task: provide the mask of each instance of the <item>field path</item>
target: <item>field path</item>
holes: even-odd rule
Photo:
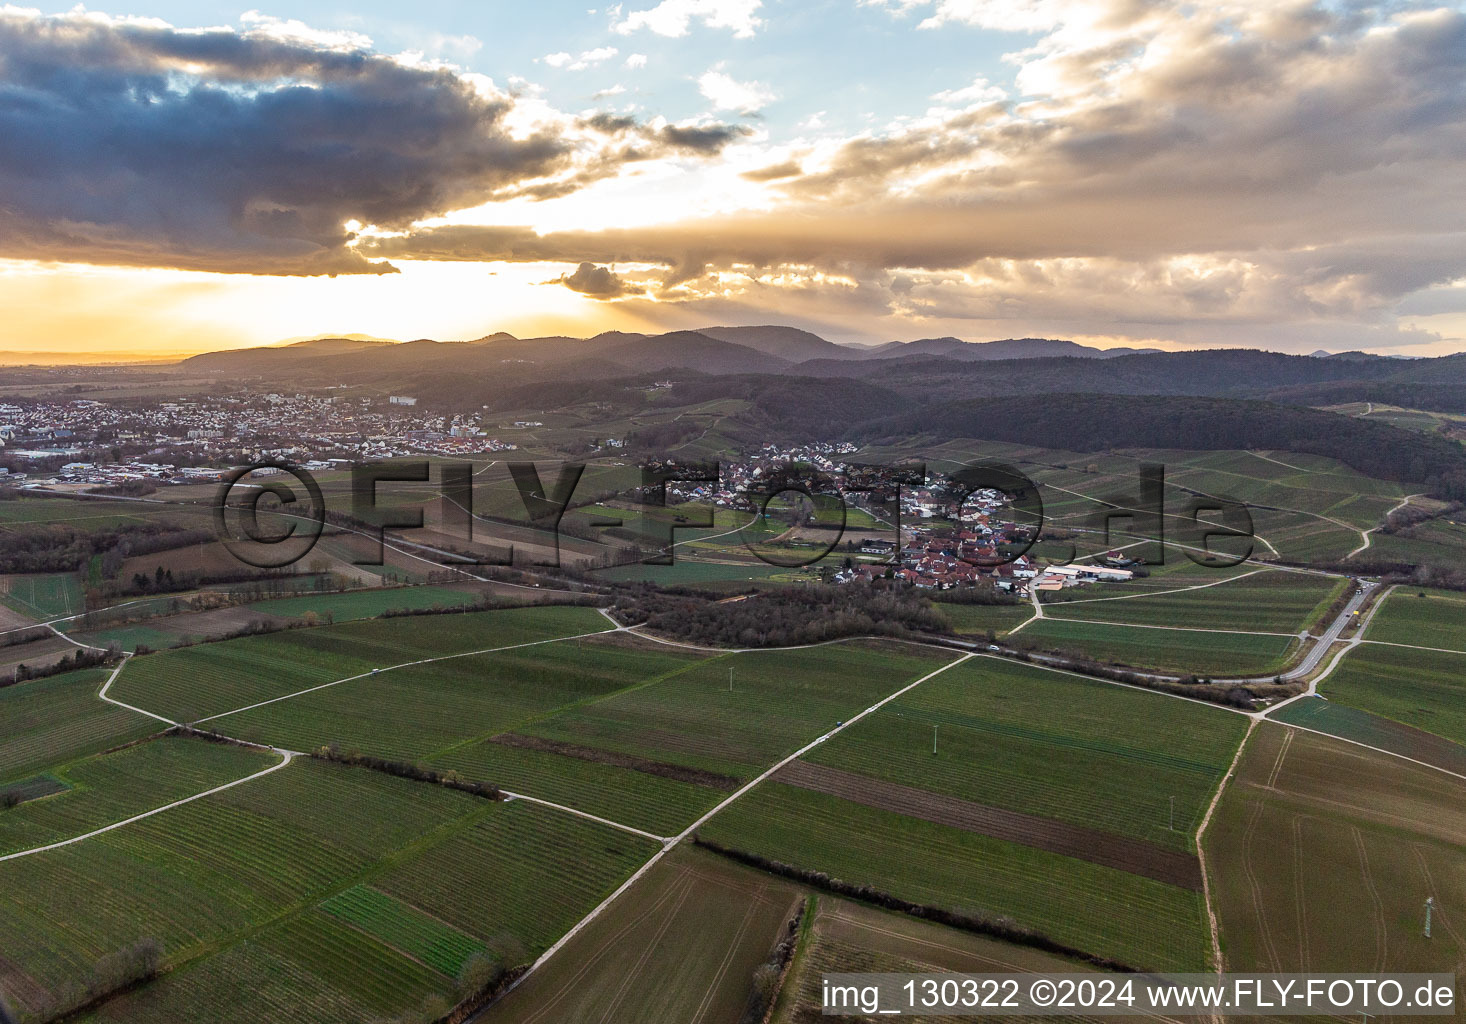
[[[1381,973],[1385,970],[1388,948],[1388,932],[1383,905],[1369,863],[1361,831],[1355,826],[1351,828],[1353,841],[1358,854],[1360,867],[1365,886],[1371,901],[1375,926],[1375,935],[1377,951],[1375,970]]]
[[[0,856],[0,862],[13,860],[73,845],[172,809],[258,779],[277,771],[289,765],[295,756],[293,752],[273,747],[267,748],[281,757],[279,762],[261,771],[200,793],[189,796],[72,838],[27,850]]]
[[[1239,575],[1208,583],[1156,591],[1075,600],[1063,602],[1064,605],[1094,603],[1105,601],[1132,600],[1200,590],[1235,582],[1262,573],[1276,570],[1264,568],[1259,568]]]
[[[1286,463],[1254,450],[1248,453],[1262,460],[1299,472],[1307,473],[1308,471],[1302,468]]]
[[[238,714],[346,683],[402,669],[449,660],[593,637],[627,631],[626,627],[617,626],[612,619],[614,628],[561,637],[555,637],[466,652],[430,657],[369,670],[235,709],[196,720],[195,725]]]
[[[568,806],[531,796],[500,790],[507,801],[519,800],[553,809],[651,840],[664,845],[672,840],[667,837],[659,836],[633,827]]]
[[[1258,719],[1250,718],[1247,729],[1239,743],[1233,759],[1217,788],[1198,826],[1194,839],[1201,874],[1203,899],[1208,918],[1213,968],[1219,973],[1226,969],[1220,944],[1219,922],[1214,907],[1206,864],[1203,836],[1227,787],[1227,783],[1234,777],[1236,769],[1257,724]]]
[[[710,810],[669,841],[624,882],[550,947],[499,996],[501,1000],[542,967],[573,938],[599,917],[622,895],[644,876],[671,851],[728,806],[771,777],[780,770],[839,733],[915,688],[950,669],[971,659],[975,655],[968,653],[958,657],[901,688],[823,734],[770,767]],[[477,1020],[488,1007],[468,1019]]]
[[[1301,971],[1308,971],[1311,960],[1306,909],[1307,906],[1305,888],[1306,869],[1304,864],[1302,826],[1305,816],[1300,814],[1295,814],[1291,821],[1295,912],[1300,957],[1298,966]]]
[[[1344,559],[1346,561],[1370,548],[1372,544],[1372,534],[1378,531],[1381,527],[1376,527],[1366,530],[1360,529],[1362,540],[1360,545],[1348,553]],[[1413,498],[1422,497],[1423,494],[1407,495],[1395,506],[1388,511],[1385,516],[1385,522],[1388,523],[1389,517],[1407,506]]]
[[[164,723],[170,726],[177,727],[182,724],[165,717],[120,701],[108,696],[108,691],[125,667],[131,655],[124,655],[116,667],[99,690],[98,697],[104,701]]]
[[[1272,971],[1282,971],[1282,963],[1273,940],[1268,924],[1260,885],[1252,861],[1252,849],[1257,827],[1261,819],[1263,804],[1257,801],[1253,805],[1243,837],[1242,864],[1257,924],[1258,935],[1263,945],[1267,958],[1266,966]]]

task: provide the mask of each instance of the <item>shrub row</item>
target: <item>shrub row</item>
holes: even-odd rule
[[[487,799],[504,800],[502,790],[491,784],[467,779],[454,771],[443,772],[426,766],[386,759],[353,751],[343,751],[333,743],[313,751],[310,756],[331,762],[361,767],[401,778],[447,787]]]
[[[23,663],[17,664],[11,673],[0,676],[0,688],[81,669],[94,667],[106,664],[117,656],[118,652],[113,649],[79,648],[70,654],[47,666],[33,667]]]
[[[811,907],[811,901],[807,896],[787,922],[783,932],[765,961],[753,970],[750,996],[738,1024],[767,1024],[792,960],[802,925]]]
[[[694,834],[694,844],[735,861],[827,892],[965,931],[988,936],[1077,960],[1106,970],[1135,973],[1140,969],[1119,961],[1081,950],[1008,919],[912,902],[867,885],[860,885],[833,878],[826,873],[800,868],[746,851],[728,847]]]

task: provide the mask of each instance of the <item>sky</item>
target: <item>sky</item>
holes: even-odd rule
[[[1129,0],[625,0],[621,3],[285,0],[265,10],[212,0],[130,0],[118,9],[0,7],[0,351],[80,359],[153,357],[335,333],[463,341],[504,330],[521,337],[771,323],[798,325],[838,342],[1054,336],[1099,345],[1355,350],[1421,357],[1466,349],[1466,8],[1439,3]]]

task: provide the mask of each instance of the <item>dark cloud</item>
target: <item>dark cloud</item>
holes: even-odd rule
[[[366,51],[343,51],[226,30],[184,32],[148,23],[110,22],[88,16],[37,17],[11,9],[0,16],[0,255],[283,275],[390,271],[353,253],[346,221],[403,229],[418,219],[487,201],[503,190],[562,172],[572,164],[572,147],[553,130],[515,137],[505,125],[515,101],[446,70],[411,67]]]
[[[749,181],[762,182],[797,177],[803,173],[801,165],[797,161],[790,160],[762,168],[743,172],[740,176]]]
[[[753,132],[748,126],[703,121],[680,124],[642,122],[633,117],[602,112],[578,119],[577,126],[597,132],[609,138],[627,141],[630,147],[622,152],[633,159],[649,159],[674,153],[698,156],[715,156],[734,141]]]
[[[608,267],[598,266],[589,262],[582,262],[572,274],[559,277],[559,282],[572,290],[592,297],[604,299],[618,297],[635,291]]]
[[[670,147],[687,152],[705,154],[717,153],[737,138],[751,134],[752,130],[748,126],[715,124],[682,126],[666,125],[657,134],[657,138]]]

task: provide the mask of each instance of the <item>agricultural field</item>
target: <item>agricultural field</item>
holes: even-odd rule
[[[1137,494],[1140,465],[1157,463],[1165,468],[1166,532],[1172,540],[1178,539],[1189,518],[1186,512],[1197,492],[1249,503],[1257,537],[1255,555],[1293,560],[1338,560],[1360,543],[1359,529],[1375,528],[1404,493],[1399,485],[1370,478],[1330,459],[1293,453],[1228,451],[1206,452],[1157,450],[1083,454],[980,441],[960,440],[937,446],[917,443],[907,447],[873,450],[868,454],[884,459],[922,453],[932,466],[949,471],[960,464],[988,457],[1012,464],[1038,482],[1048,522],[1057,527],[1091,527],[1109,503],[1128,506]],[[1114,546],[1082,537],[1077,540],[1080,555]],[[1136,529],[1132,522],[1119,518],[1112,527],[1121,532]],[[1219,550],[1231,551],[1233,542],[1216,541]]]
[[[256,750],[195,739],[164,737],[51,769],[41,778],[56,787],[54,793],[0,812],[0,856],[61,841],[259,772],[279,762],[280,756]]]
[[[726,583],[755,582],[799,577],[801,570],[784,568],[753,559],[740,562],[726,561],[701,561],[682,555],[674,558],[674,563],[668,567],[638,563],[601,570],[596,573],[598,577],[617,582],[646,581],[665,586],[697,585],[707,583]]]
[[[1246,632],[1217,632],[1192,628],[1163,628],[1044,618],[1025,627],[1021,635],[1025,641],[1058,653],[1182,675],[1193,674],[1209,677],[1231,677],[1272,674],[1282,670],[1299,644],[1296,636]]]
[[[456,993],[456,982],[317,908],[290,917],[212,955],[182,966],[157,982],[112,1001],[83,1019],[92,1024],[170,1024],[207,1011],[209,1021],[221,1024],[252,1024],[262,1019],[293,1024],[340,1024],[344,1021],[387,1021],[431,1007],[447,1009]]]
[[[749,778],[847,718],[904,685],[953,661],[954,653],[886,642],[855,641],[800,649],[743,652],[710,658],[673,677],[547,717],[521,731],[530,736],[646,758],[739,779]]]
[[[1466,783],[1437,771],[1325,737],[1265,722],[1252,735],[1233,782],[1228,787],[1204,840],[1227,969],[1241,971],[1455,971],[1466,951]],[[1432,939],[1422,937],[1425,897],[1436,899]]]
[[[1466,520],[1458,513],[1449,517],[1430,520],[1399,534],[1378,534],[1373,537],[1371,548],[1362,558],[1386,562],[1407,562],[1450,571],[1458,570],[1466,560]]]
[[[936,795],[1019,812],[1180,852],[1193,850],[1192,836],[1245,731],[1245,717],[1220,708],[1072,676],[994,658],[975,658],[924,683],[815,749],[804,760],[876,780],[913,786]]]
[[[329,744],[398,761],[430,760],[547,715],[561,708],[604,699],[628,687],[663,677],[673,677],[700,659],[698,654],[667,647],[648,651],[638,644],[586,641],[553,643],[467,656],[389,670],[212,720],[209,726],[246,739],[307,751]]]
[[[1352,650],[1321,685],[1320,691],[1325,698],[1461,743],[1466,741],[1466,654],[1453,654],[1365,643]]]
[[[362,1021],[451,1006],[473,982],[477,965],[506,967],[527,963],[656,851],[655,844],[569,815],[519,802],[504,804],[344,766],[300,761],[261,778],[71,846],[0,865],[0,937],[6,950],[0,992],[24,1014],[44,1012],[61,998],[69,978],[85,977],[95,959],[147,939],[158,942],[170,971],[162,980],[109,1002],[95,1020],[174,1021],[200,1012],[217,1021],[258,1021],[261,1005],[277,1009],[272,1019],[294,1022]]]
[[[80,583],[75,573],[8,575],[0,578],[0,601],[10,608],[38,620],[48,620],[80,613],[85,607]],[[0,502],[0,508],[7,503]]]
[[[959,604],[942,602],[936,605],[937,610],[951,625],[954,632],[959,635],[986,635],[989,631],[1000,636],[1033,617],[1033,608],[1027,603],[1004,605]]]
[[[98,700],[96,695],[109,673],[105,670],[90,668],[0,689],[0,786],[21,781],[41,771],[156,732],[161,724],[144,716]]]
[[[1246,729],[1243,717],[1220,709],[990,659],[976,659],[941,674],[834,737],[719,814],[702,832],[709,840],[921,902],[1008,917],[1081,949],[1144,967],[1201,969],[1205,931],[1192,836]]]
[[[1405,493],[1399,484],[1377,480],[1325,457],[1291,452],[1213,452],[1157,451],[1144,453],[1144,458],[1165,464],[1167,483],[1207,494],[1221,495],[1251,504],[1335,519],[1357,528],[1377,526],[1385,514]]]
[[[425,658],[549,640],[557,637],[607,630],[612,626],[594,609],[579,607],[550,607],[363,621],[244,638],[152,654],[131,661],[113,689],[116,698],[180,721],[197,721],[363,672]]]
[[[502,742],[502,737],[461,745],[432,759],[432,766],[459,772],[467,778],[494,782],[504,789],[565,805],[658,835],[674,835],[726,797],[726,790],[676,778],[677,771],[653,774],[644,763],[629,767],[607,762],[603,752],[578,750],[569,755],[562,750]]]
[[[830,1019],[822,1014],[821,983],[823,974],[844,972],[907,973],[1075,973],[1087,970],[1085,966],[1036,950],[1002,942],[825,895],[818,896],[812,921],[794,959],[772,1016],[772,1024],[822,1024]],[[902,1019],[935,1020],[931,1016]]]
[[[1397,754],[1466,776],[1466,746],[1435,735],[1347,705],[1317,697],[1304,697],[1271,714],[1270,718]]]
[[[170,521],[191,515],[188,511],[165,510],[142,503],[101,499],[79,499],[27,495],[19,499],[0,501],[0,530],[15,530],[34,525],[59,525],[83,532],[106,530],[157,522],[161,519]],[[203,518],[194,513],[195,518]]]
[[[1120,622],[1141,625],[1194,626],[1212,629],[1286,633],[1296,633],[1312,628],[1346,587],[1347,580],[1279,571],[1249,571],[1224,582],[1171,593],[1151,593],[1143,597],[1110,595],[1108,587],[1075,589],[1064,600],[1045,602],[1045,616],[1060,619]]]
[[[1204,970],[1206,961],[1205,914],[1200,893],[1131,873],[778,782],[770,780],[730,806],[699,832],[709,840],[856,884],[868,885],[911,901],[1012,920],[1072,946],[1142,968],[1161,970]]]
[[[1429,647],[1466,653],[1466,595],[1460,592],[1424,589],[1402,585],[1393,589],[1374,614],[1364,638],[1371,642],[1402,644],[1417,647]]]
[[[80,642],[104,648],[113,647],[125,652],[133,652],[141,648],[152,650],[163,650],[183,642],[185,638],[163,629],[143,624],[138,624],[99,629],[94,631],[76,632],[69,634]]]
[[[47,630],[42,630],[36,639],[0,646],[0,677],[11,678],[22,664],[31,670],[50,667],[79,650],[75,644]],[[16,639],[14,634],[8,639]]]
[[[22,980],[0,980],[7,996],[24,1010],[36,992],[55,994],[103,958],[148,939],[161,944],[165,962],[179,964],[220,949],[240,932],[278,918],[282,912],[311,905],[359,882],[375,863],[398,855],[437,829],[471,818],[490,805],[467,795],[432,789],[358,769],[303,762],[217,794],[181,806],[71,846],[0,864],[0,943]]]
[[[753,976],[801,905],[801,892],[793,884],[738,866],[697,849],[683,849],[663,860],[634,885],[610,910],[567,944],[558,956],[483,1016],[484,1024],[533,1024],[600,1019],[635,1021],[700,1021],[706,1024],[738,1024],[753,988]]]
[[[412,958],[448,977],[457,977],[473,957],[486,953],[487,948],[482,942],[379,890],[366,885],[358,885],[337,894],[321,904],[321,909],[333,917],[401,950]]]
[[[493,957],[510,965],[532,961],[659,850],[657,843],[556,810],[518,801],[490,803],[475,823],[376,877],[374,887],[487,944]]]
[[[331,621],[340,622],[375,617],[389,611],[473,607],[477,601],[474,595],[441,586],[423,586],[380,590],[321,593],[256,602],[246,606],[252,611],[290,618],[301,618],[311,612],[323,622]]]

